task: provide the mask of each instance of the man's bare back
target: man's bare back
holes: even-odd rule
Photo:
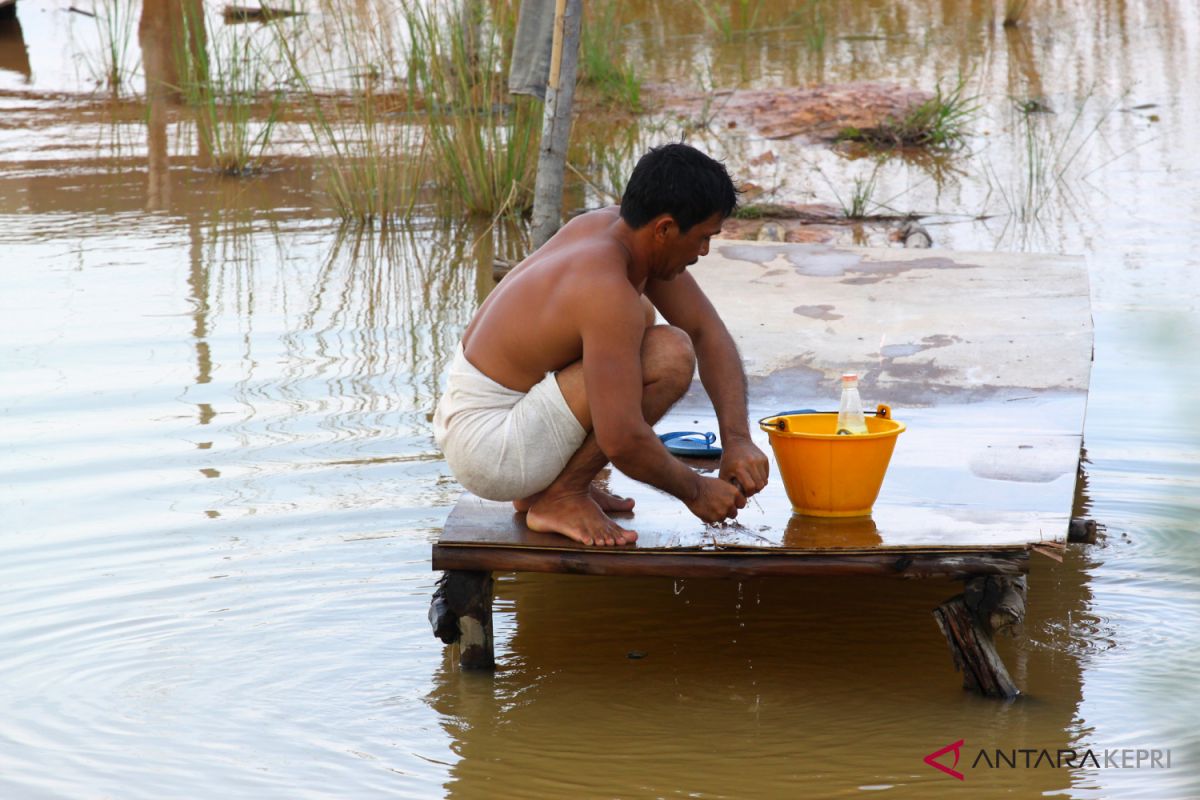
[[[622,223],[616,206],[584,214],[570,221],[545,245],[511,271],[478,310],[462,339],[467,360],[500,384],[519,391],[526,391],[543,377],[583,358],[583,344],[574,307],[582,303],[636,301],[641,288],[628,284],[633,293],[605,292],[601,297],[596,294],[600,287],[610,285],[612,275],[628,279],[630,255],[626,244],[621,241]]]

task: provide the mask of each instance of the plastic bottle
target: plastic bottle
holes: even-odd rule
[[[838,435],[864,434],[868,432],[862,407],[862,403],[858,390],[858,375],[853,373],[842,374],[842,389],[836,430]]]

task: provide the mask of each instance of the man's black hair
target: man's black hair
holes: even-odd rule
[[[670,214],[678,224],[681,233],[685,233],[695,225],[718,213],[724,218],[732,214],[737,205],[737,191],[724,165],[693,147],[679,142],[652,148],[639,160],[630,177],[620,205],[620,217],[636,230],[663,213]]]

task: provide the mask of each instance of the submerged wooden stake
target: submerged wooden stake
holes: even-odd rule
[[[968,579],[963,593],[938,606],[933,612],[936,621],[946,638],[957,670],[963,674],[963,688],[991,697],[1010,699],[1018,695],[1019,691],[995,649],[994,634],[1023,622],[1025,612],[1026,576],[1012,577],[988,575]]]
[[[460,648],[460,666],[465,669],[494,669],[494,646],[492,632],[492,614],[493,580],[490,572],[455,570],[447,570],[438,582],[429,611],[429,619],[434,635],[447,644],[458,644]]]

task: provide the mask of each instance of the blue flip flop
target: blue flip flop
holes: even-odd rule
[[[696,458],[720,458],[723,449],[713,444],[717,436],[711,432],[672,432],[658,435],[669,452],[675,455]]]

